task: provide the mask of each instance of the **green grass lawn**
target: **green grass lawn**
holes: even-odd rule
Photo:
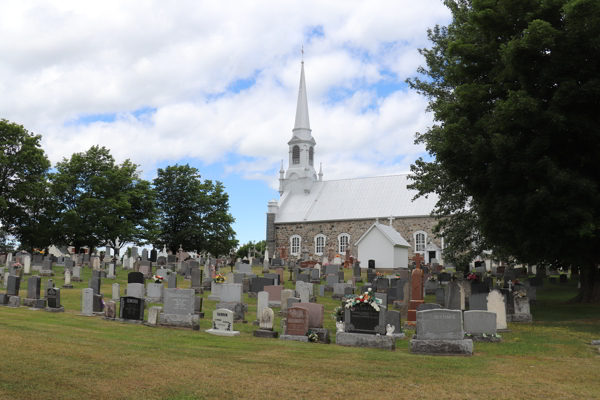
[[[588,344],[594,339],[600,339],[600,309],[598,305],[564,303],[576,294],[576,281],[564,286],[546,284],[546,289],[538,292],[538,305],[532,306],[533,324],[509,324],[512,333],[503,334],[503,343],[476,343],[474,357],[440,357],[411,355],[409,351],[409,339],[397,340],[397,350],[393,352],[377,350],[254,338],[251,333],[256,327],[250,322],[256,318],[256,299],[244,298],[249,305],[246,324],[236,324],[235,329],[242,332],[241,337],[227,338],[206,334],[216,304],[203,295],[206,318],[200,322],[201,332],[127,324],[80,316],[81,289],[86,287],[92,270],[84,269],[82,283],[73,283],[75,288],[60,291],[66,313],[52,313],[0,307],[0,340],[2,347],[0,366],[0,399],[264,399],[405,399],[587,399],[600,398],[600,357],[597,349]],[[339,303],[326,296],[317,300],[326,306],[325,324],[335,340],[335,322],[329,315]],[[126,272],[118,269],[118,280],[103,279],[102,292],[109,301],[113,283],[121,283],[121,295],[126,287]],[[58,287],[63,286],[62,268],[55,267],[56,276],[52,278]],[[189,288],[189,282],[178,277],[178,287]],[[21,285],[21,298],[26,297],[26,276]],[[285,282],[285,288],[293,288],[292,282]],[[274,326],[279,330],[280,321],[278,317]],[[426,302],[434,301],[433,296],[427,296]],[[406,331],[408,338],[414,332]]]

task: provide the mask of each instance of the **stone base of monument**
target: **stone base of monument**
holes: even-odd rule
[[[256,298],[258,297],[258,293],[256,292],[249,292],[247,293],[249,298]]]
[[[213,335],[231,337],[240,335],[240,331],[229,331],[214,329],[207,329],[209,330],[205,330],[205,332]]]
[[[112,279],[112,280],[116,279],[116,275],[107,275],[106,279]]]
[[[46,307],[45,306],[44,311],[49,312],[53,312],[55,313],[60,312],[64,312],[65,310],[63,306],[56,308]]]
[[[40,272],[39,270],[39,275],[42,276],[46,277],[49,276],[55,276],[54,271],[50,270],[41,270]]]
[[[455,340],[422,340],[412,339],[410,342],[410,350],[412,354],[435,355],[453,355],[472,356],[473,352],[473,342],[471,339]]]
[[[83,282],[82,278],[74,277],[73,278],[72,276],[71,281],[76,282]]]
[[[192,329],[196,326],[199,316],[194,314],[186,315],[173,314],[161,313],[158,317],[158,324],[161,325],[181,327]]]
[[[511,315],[507,315],[507,322],[528,323],[532,323],[532,315],[530,314],[513,314]]]
[[[268,307],[271,308],[280,308],[281,306],[281,301],[268,301]]]
[[[24,306],[33,308],[37,309],[41,309],[45,308],[45,300],[43,299],[23,298],[23,304]]]
[[[282,335],[279,337],[281,340],[294,341],[307,342],[309,341],[307,336],[293,335]]]
[[[12,307],[17,308],[15,307],[20,307],[20,296],[9,296],[8,305],[8,307]]]
[[[119,322],[135,324],[143,324],[144,322],[143,320],[127,319],[119,318],[115,318],[114,321]],[[103,317],[101,318],[105,319],[107,319],[109,318]]]
[[[371,348],[394,351],[396,348],[396,340],[393,336],[377,335],[343,332],[336,332],[336,344],[342,346]]]
[[[499,333],[510,333],[513,331],[510,329],[497,329],[496,332]]]
[[[73,287],[74,286],[70,284],[68,285],[62,285],[62,288],[67,289],[72,289]]]
[[[114,318],[103,316],[102,319],[104,320],[115,321],[116,318]]]
[[[267,330],[263,330],[259,329],[253,331],[253,335],[254,337],[265,338],[271,338],[273,339],[278,337],[278,333],[277,331]]]
[[[497,337],[487,336],[485,337],[481,335],[476,335],[474,334],[468,339],[472,339],[474,343],[475,342],[488,342],[497,343],[502,342],[502,339]]]

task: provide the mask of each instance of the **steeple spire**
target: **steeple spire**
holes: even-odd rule
[[[302,60],[301,65],[301,73],[296,113],[294,129],[293,130],[295,135],[300,136],[300,132],[296,132],[298,129],[307,130],[310,138],[310,127],[308,107],[306,89],[304,69],[304,63]]]
[[[318,175],[319,179],[319,181],[322,181],[323,172],[322,171],[322,161],[320,164],[320,170]]]

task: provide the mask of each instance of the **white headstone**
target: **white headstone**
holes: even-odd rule
[[[119,301],[120,297],[120,284],[118,283],[114,283],[112,286],[112,300],[115,301]]]
[[[24,267],[24,274],[28,274],[30,273],[31,263],[31,258],[29,257],[24,257],[23,263]]]
[[[85,315],[93,315],[93,289],[89,288],[86,288],[82,290],[82,314]]]
[[[273,330],[274,313],[272,309],[268,307],[262,310],[260,316],[260,321],[259,326],[261,330]]]
[[[488,311],[496,313],[496,317],[497,329],[507,329],[506,308],[505,304],[504,295],[500,291],[496,290],[492,290],[487,297],[487,309]]]
[[[268,292],[264,291],[260,291],[258,294],[257,307],[257,319],[259,319],[263,309],[267,308],[268,306],[269,295]]]
[[[70,285],[71,283],[71,274],[70,270],[66,269],[65,272],[65,279],[64,284],[66,285]]]
[[[224,336],[237,336],[241,332],[233,330],[233,312],[229,310],[225,309],[218,309],[213,312],[213,328],[205,331],[207,333],[215,335]]]

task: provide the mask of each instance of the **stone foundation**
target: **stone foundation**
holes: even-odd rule
[[[307,336],[291,335],[281,335],[280,338],[282,340],[292,341],[309,342],[308,338]]]
[[[474,347],[472,339],[456,340],[422,340],[412,339],[410,342],[410,350],[412,354],[435,355],[455,355],[472,356]]]
[[[342,346],[371,348],[394,351],[396,348],[396,340],[393,336],[361,334],[345,332],[336,332],[336,344]]]
[[[277,331],[267,330],[262,330],[258,329],[260,330],[255,330],[253,331],[253,335],[254,337],[265,338],[271,338],[273,339],[278,337],[278,333]]]

